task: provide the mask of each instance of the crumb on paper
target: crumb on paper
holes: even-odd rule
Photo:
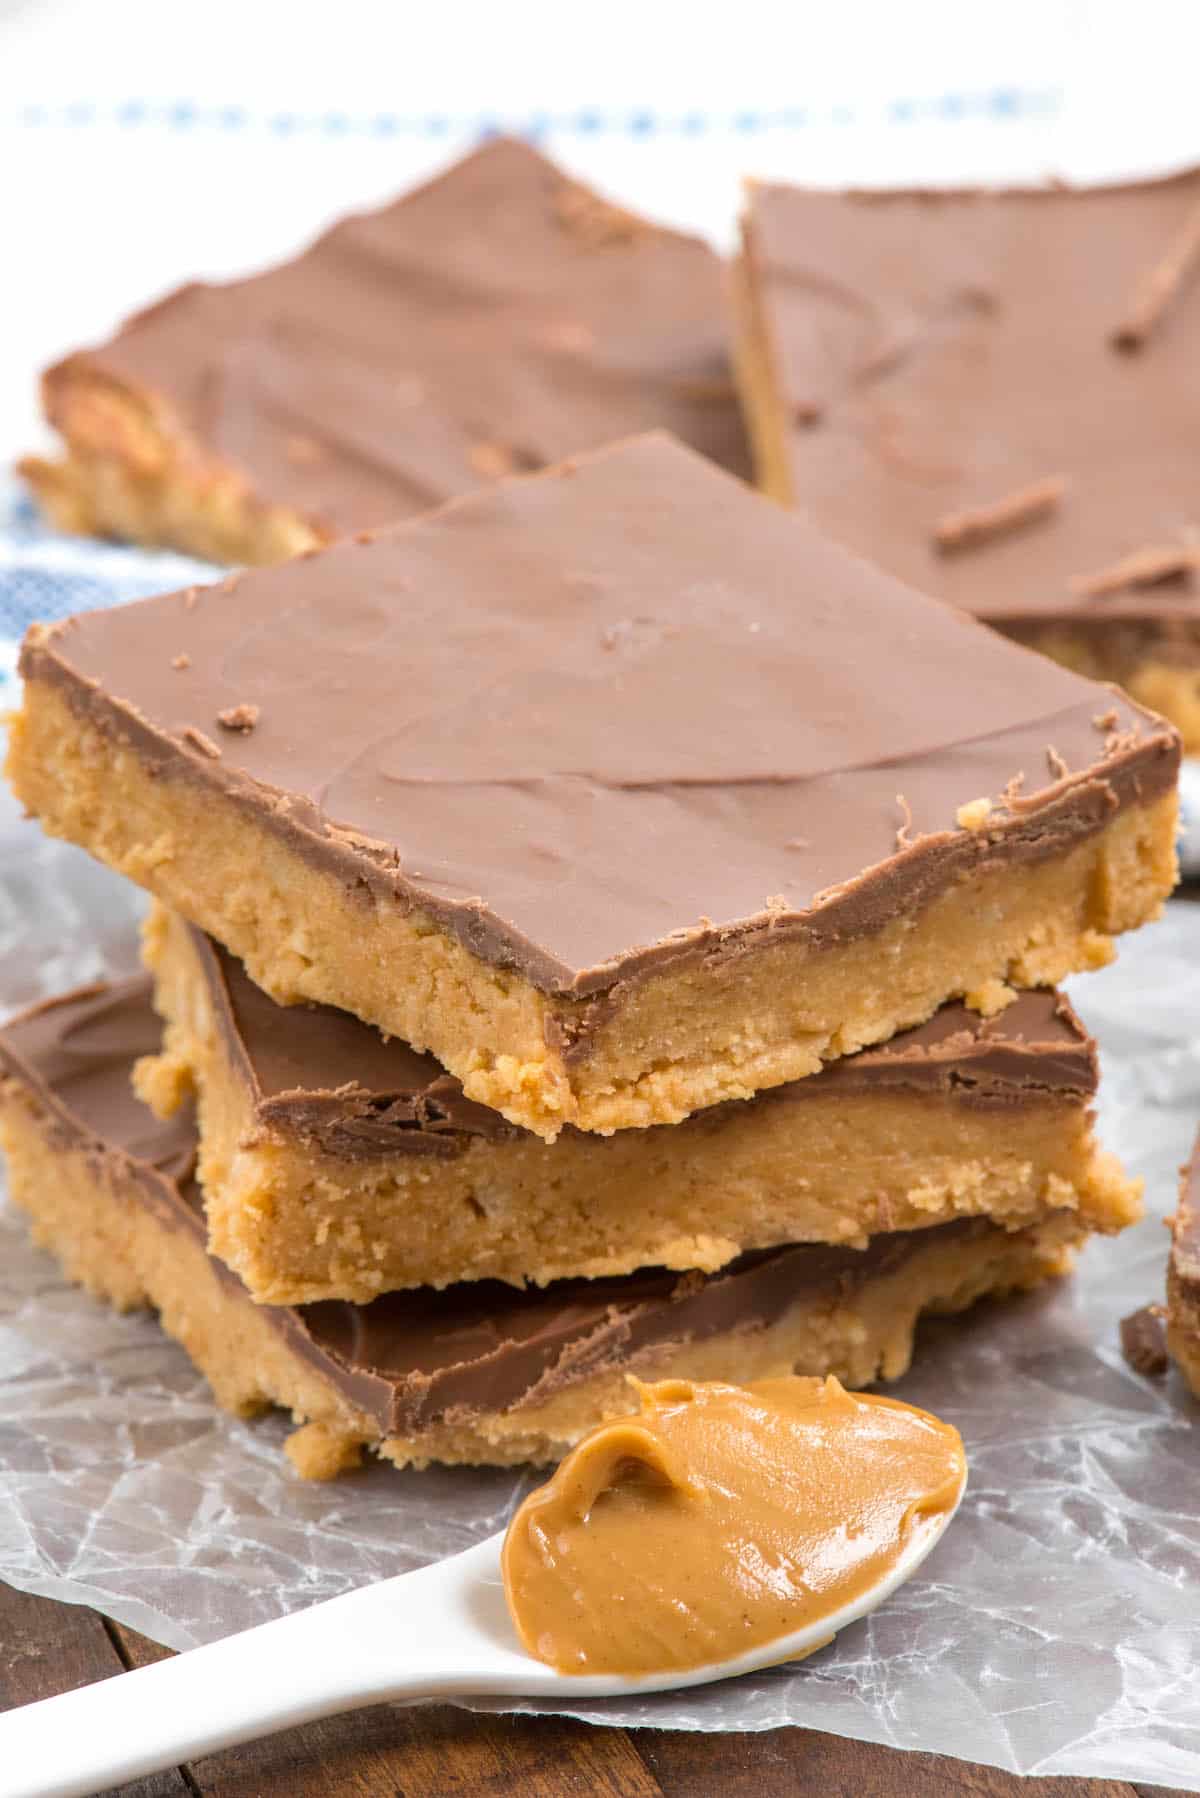
[[[342,1473],[356,1468],[361,1464],[364,1445],[361,1440],[315,1420],[299,1427],[288,1436],[284,1445],[287,1456],[299,1475],[306,1480],[323,1481],[332,1480]]]
[[[997,977],[993,977],[964,995],[964,1004],[984,1018],[995,1017],[1018,999],[1018,992]]]
[[[796,836],[786,840],[784,846],[788,850],[805,850],[811,847],[811,840],[802,836]]]
[[[260,709],[257,705],[249,703],[241,703],[224,709],[217,714],[217,722],[224,729],[231,732],[247,733],[253,730],[258,723],[261,713]]]
[[[1067,778],[1070,771],[1066,760],[1053,745],[1047,745],[1046,756],[1049,769],[1052,775],[1059,780]]]
[[[1149,1304],[1122,1319],[1120,1325],[1120,1338],[1123,1355],[1135,1372],[1147,1376],[1160,1376],[1166,1372],[1169,1362],[1165,1322],[1165,1308],[1160,1304]]]
[[[184,651],[172,657],[171,666],[173,670],[182,671],[188,669],[191,665],[191,658]]]
[[[911,807],[906,797],[902,794],[897,794],[895,801],[901,813],[902,822],[897,828],[895,834],[895,844],[897,849],[903,849],[911,846],[912,840],[913,818]]]
[[[956,812],[956,822],[960,828],[976,833],[986,828],[993,809],[990,799],[986,797],[980,797],[960,805]]]
[[[1095,715],[1092,721],[1094,726],[1099,730],[1111,732],[1115,730],[1118,720],[1118,712],[1114,706],[1105,712]]]
[[[220,584],[221,591],[227,594],[231,594],[236,590],[240,583],[242,578],[240,574],[235,572],[226,577]]]
[[[200,589],[196,586],[192,586],[185,590],[183,597],[184,608],[189,611],[194,608],[200,593]]]

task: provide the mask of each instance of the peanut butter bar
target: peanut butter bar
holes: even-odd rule
[[[746,1256],[712,1277],[652,1270],[617,1280],[563,1282],[524,1293],[493,1281],[383,1296],[362,1307],[332,1301],[292,1308],[255,1305],[237,1277],[206,1252],[200,1196],[192,1175],[196,1138],[184,1114],[162,1125],[132,1097],[133,1061],[153,1048],[159,1034],[145,979],[117,986],[87,988],[27,1013],[0,1035],[0,1128],[14,1199],[32,1215],[36,1239],[59,1257],[70,1277],[124,1309],[148,1302],[209,1380],[219,1403],[242,1414],[281,1405],[302,1425],[287,1446],[301,1473],[324,1478],[354,1464],[366,1445],[400,1465],[437,1461],[505,1464],[556,1459],[595,1423],[635,1408],[626,1377],[747,1380],[792,1372],[833,1373],[852,1386],[904,1372],[921,1312],[960,1310],[982,1295],[1028,1287],[1064,1270],[1087,1227],[1074,1211],[1050,1211],[1015,1233],[977,1217],[874,1237],[866,1249],[807,1245]]]
[[[551,1141],[567,1123],[598,1133],[662,1123],[796,1078],[924,1020],[952,997],[994,1011],[1013,988],[1047,984],[1110,958],[1112,934],[1152,919],[1173,883],[1178,736],[1158,718],[904,587],[664,435],[650,434],[288,565],[31,630],[22,654],[25,706],[11,728],[9,778],[48,831],[81,844],[216,937],[277,1001],[330,1003],[437,1057],[473,1099]]]
[[[429,183],[381,210],[342,220],[296,259],[250,279],[222,285],[189,284],[129,320],[109,343],[71,355],[43,376],[44,411],[65,442],[62,460],[26,459],[22,471],[60,528],[173,546],[220,562],[271,563],[340,534],[397,520],[514,471],[533,469],[631,432],[661,425],[739,474],[750,468],[727,352],[728,326],[720,261],[703,241],[655,226],[603,199],[522,142],[495,139]]]
[[[139,1091],[168,1116],[195,1092],[199,1102],[199,1173],[205,1196],[209,1248],[235,1270],[255,1298],[275,1305],[338,1297],[362,1302],[396,1288],[489,1278],[521,1283],[628,1273],[645,1266],[715,1271],[750,1250],[803,1242],[866,1245],[876,1232],[934,1227],[960,1216],[983,1215],[1011,1230],[1028,1227],[1048,1210],[1073,1210],[1092,1231],[1115,1232],[1139,1216],[1138,1189],[1091,1136],[1091,1109],[1098,1073],[1095,1050],[1064,997],[1053,992],[1026,993],[991,1021],[952,1003],[925,1024],[748,1102],[728,1102],[670,1126],[600,1138],[568,1127],[552,1146],[471,1101],[436,1061],[329,1007],[280,1008],[249,980],[236,960],[176,915],[156,907],[147,931],[147,957],[156,973],[156,1005],[167,1021],[164,1051],[139,1065]]]
[[[1189,1163],[1182,1170],[1177,1208],[1171,1223],[1172,1233],[1167,1282],[1166,1335],[1168,1349],[1194,1392],[1200,1397],[1200,1147],[1199,1143]]]
[[[761,486],[885,568],[1087,675],[1114,681],[1179,725],[1189,750],[1200,750],[1200,519],[1194,478],[1200,419],[1200,169],[1167,179],[1082,189],[1056,185],[1034,191],[830,193],[773,185],[751,187],[744,227],[738,362]]]

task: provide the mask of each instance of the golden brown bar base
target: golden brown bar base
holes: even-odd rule
[[[1054,627],[1021,626],[1008,629],[998,622],[996,628],[1085,677],[1118,683],[1137,701],[1164,715],[1181,732],[1186,754],[1200,754],[1200,660],[1188,660],[1186,646],[1168,644],[1156,650],[1152,635],[1143,650],[1132,656],[1111,650],[1102,632],[1073,630],[1067,623]],[[1113,630],[1113,638],[1119,640],[1120,630]]]
[[[938,1225],[959,1216],[985,1215],[1013,1230],[1027,1226],[1048,1209],[1075,1211],[1091,1231],[1116,1232],[1138,1218],[1140,1187],[1094,1142],[1085,1098],[1061,1094],[1004,1105],[897,1087],[734,1105],[694,1116],[678,1126],[602,1139],[571,1131],[550,1146],[528,1135],[473,1139],[463,1152],[444,1158],[410,1154],[342,1159],[260,1121],[245,1077],[230,1057],[191,932],[176,915],[155,906],[146,929],[146,960],[156,975],[156,1004],[167,1022],[164,1053],[139,1063],[137,1089],[159,1115],[170,1115],[184,1096],[197,1096],[210,1249],[236,1271],[256,1300],[274,1305],[337,1297],[359,1302],[402,1287],[492,1278],[519,1283],[628,1273],[646,1265],[713,1272],[747,1250],[808,1241],[861,1245],[876,1231]]]
[[[14,1200],[32,1216],[35,1240],[56,1254],[70,1277],[124,1310],[143,1302],[157,1307],[164,1329],[182,1344],[225,1408],[244,1415],[278,1404],[304,1425],[289,1441],[289,1452],[302,1475],[325,1478],[353,1464],[364,1445],[400,1466],[430,1463],[510,1464],[553,1461],[595,1423],[633,1409],[624,1370],[577,1381],[539,1405],[442,1420],[416,1436],[381,1439],[371,1419],[341,1398],[275,1331],[268,1308],[254,1305],[188,1231],[166,1225],[111,1173],[112,1166],[55,1142],[52,1122],[19,1081],[0,1082],[0,1130]],[[851,1387],[902,1374],[910,1363],[916,1322],[923,1312],[961,1310],[981,1297],[1029,1287],[1066,1270],[1085,1231],[1075,1216],[1057,1214],[1018,1234],[991,1233],[973,1240],[932,1237],[895,1270],[869,1280],[851,1297],[805,1295],[774,1325],[633,1356],[627,1366],[642,1377],[747,1380],[793,1372],[835,1374]]]
[[[820,950],[787,936],[743,956],[685,959],[628,987],[599,1021],[587,1001],[543,993],[518,974],[483,962],[429,919],[378,903],[308,861],[232,799],[187,778],[162,779],[128,746],[79,716],[50,681],[31,679],[12,733],[7,773],[18,795],[50,832],[80,844],[221,940],[263,988],[284,1005],[312,998],[333,1004],[434,1055],[461,1080],[467,1095],[550,1141],[566,1122],[599,1133],[679,1121],[694,1111],[810,1075],[830,1060],[922,1022],[952,996],[994,1007],[1003,986],[1053,985],[1068,974],[1104,965],[1112,956],[1111,935],[1156,917],[1176,878],[1174,791],[1146,805],[1132,805],[1057,857],[986,868],[942,891],[917,914],[896,916],[875,933]],[[586,1028],[587,1055],[563,1050]]]
[[[282,561],[326,540],[328,536],[292,509],[260,500],[237,470],[214,461],[182,431],[165,407],[92,374],[70,372],[69,364],[54,383],[52,418],[64,436],[68,451],[60,462],[29,456],[18,467],[56,527],[69,533],[129,540],[150,547],[170,547],[216,563],[265,564]]]

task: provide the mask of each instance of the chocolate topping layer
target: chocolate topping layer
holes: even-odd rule
[[[1176,781],[1179,739],[1161,720],[911,591],[665,436],[653,433],[529,479],[510,481],[372,537],[206,588],[79,616],[28,636],[21,661],[26,678],[59,683],[69,704],[164,775],[222,791],[311,860],[382,903],[418,909],[488,962],[512,967],[546,992],[588,995],[681,957],[737,953],[792,933],[819,947],[871,932],[989,864],[1056,857],[1108,823],[1119,806],[1156,798]],[[240,705],[258,709],[252,732],[221,732],[219,714]],[[984,795],[995,807],[984,828],[960,828],[957,811]]]
[[[620,1367],[638,1350],[768,1325],[807,1291],[849,1296],[864,1281],[900,1266],[909,1255],[937,1240],[977,1238],[999,1228],[982,1219],[964,1219],[925,1230],[876,1236],[864,1251],[811,1245],[749,1254],[710,1277],[653,1270],[614,1280],[563,1282],[524,1292],[495,1281],[390,1295],[363,1306],[339,1302],[262,1309],[293,1349],[377,1422],[382,1435],[404,1434],[431,1422],[542,1399],[561,1386]],[[150,1006],[148,977],[120,984],[82,989],[18,1017],[0,1035],[0,1071],[26,1086],[53,1118],[65,1144],[108,1162],[119,1179],[132,1179],[161,1218],[204,1238],[201,1198],[190,1176],[195,1140],[186,1122],[159,1123],[131,1096],[131,1063],[157,1047],[161,1028]],[[244,1294],[235,1276],[214,1260],[220,1277]]]
[[[536,468],[626,433],[662,425],[735,472],[749,472],[740,416],[727,359],[728,335],[719,258],[700,240],[662,229],[616,208],[573,181],[526,143],[496,139],[431,182],[381,210],[342,220],[295,260],[246,281],[183,287],[129,321],[111,342],[70,358],[46,375],[47,409],[55,416],[58,390],[83,378],[115,383],[168,408],[201,453],[243,473],[261,498],[296,510],[319,530],[337,535],[406,517],[507,473]]]
[[[1139,286],[1171,257],[1200,202],[1200,168],[1165,180],[1080,189],[1059,185],[1033,191],[833,193],[770,185],[752,187],[745,230],[747,252],[766,323],[769,362],[785,408],[793,497],[824,529],[914,585],[1006,627],[1070,617],[1073,630],[1155,622],[1199,644],[1200,586],[1185,567],[1175,579],[1088,600],[1071,586],[1144,550],[1188,543],[1200,520],[1194,468],[1200,421],[1200,284],[1182,264],[1176,288],[1148,336],[1132,349],[1118,340]],[[1054,476],[1065,480],[1060,503],[1035,520],[947,556],[935,538],[939,520],[996,505]]]
[[[450,1155],[461,1151],[473,1137],[503,1138],[526,1134],[491,1110],[465,1099],[459,1082],[435,1060],[341,1011],[321,1004],[281,1008],[248,979],[239,961],[194,927],[189,932],[230,1062],[244,1083],[261,1122],[311,1142],[325,1153],[351,1160],[410,1153]],[[930,1020],[875,1047],[830,1063],[817,1075],[714,1108],[716,1115],[730,1114],[735,1106],[809,1102],[833,1091],[905,1090],[938,1095],[956,1102],[1015,1105],[1056,1098],[1078,1103],[1094,1096],[1099,1075],[1095,1048],[1064,995],[1046,991],[1023,992],[1005,1011],[988,1021],[959,1003],[947,1004]],[[711,1127],[713,1110],[674,1126],[655,1126],[655,1130]]]

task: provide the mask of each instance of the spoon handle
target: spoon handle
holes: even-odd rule
[[[487,1683],[487,1658],[461,1605],[464,1577],[479,1578],[481,1546],[462,1556],[323,1603],[160,1662],[0,1715],[0,1787],[6,1798],[89,1798],[125,1781],[267,1734],[380,1700],[474,1690]]]

